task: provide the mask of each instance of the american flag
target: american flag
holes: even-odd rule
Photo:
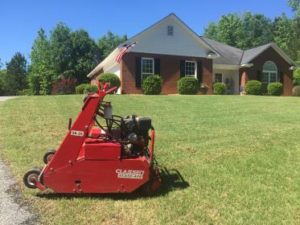
[[[128,44],[124,44],[119,50],[119,52],[115,59],[117,63],[120,63],[124,55],[126,54],[127,50],[134,46],[136,43],[137,42],[135,42]]]

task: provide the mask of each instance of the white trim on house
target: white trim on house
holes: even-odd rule
[[[99,64],[86,76],[90,78],[92,77],[98,73],[103,69],[105,72],[111,68],[119,64],[115,60],[119,52],[119,48],[116,48]]]
[[[213,69],[217,69],[232,70],[238,70],[240,69],[240,65],[235,65],[219,64],[214,64],[213,62]]]
[[[184,67],[185,71],[185,76],[188,77],[195,77],[197,80],[197,62],[196,61],[186,60],[185,61],[185,69]],[[193,63],[194,65],[194,74],[192,75],[186,75],[186,63]]]
[[[262,83],[264,84],[268,84],[272,82],[277,82],[279,80],[278,73],[278,68],[275,62],[274,62],[270,60],[266,61],[263,65],[262,76]],[[265,67],[267,63],[269,63],[273,65],[274,66],[274,70],[264,69],[264,67]],[[271,77],[273,76],[271,75],[275,75],[275,81],[272,81]],[[267,81],[263,81],[265,77],[263,76],[267,76]]]
[[[142,57],[141,60],[141,69],[140,67],[141,73],[141,82],[142,82],[144,78],[143,75],[154,75],[155,71],[155,63],[154,58],[148,57]],[[151,60],[152,62],[152,73],[147,73],[143,72],[143,60]]]
[[[271,47],[285,60],[288,64],[297,65],[291,58],[287,55],[274,43],[270,43],[268,47],[259,52],[249,59],[248,58],[247,62],[251,62],[253,60],[262,53]]]
[[[164,22],[167,22],[167,26],[172,25],[173,25],[173,23],[169,23],[171,21],[173,22],[181,28],[186,31],[187,34],[191,36],[194,41],[198,44],[200,48],[204,48],[207,50],[207,54],[204,56],[207,57],[207,55],[211,53],[215,53],[216,57],[219,57],[220,55],[213,47],[209,45],[199,37],[197,33],[195,32],[186,24],[178,17],[173,13],[172,13],[167,16],[163,18],[149,27],[140,32],[127,40],[124,44],[129,43],[135,42],[137,43],[135,48],[132,48],[127,51],[130,52],[136,52],[136,49],[138,49],[139,43],[139,41],[143,39],[148,35],[159,28]],[[156,52],[146,52],[148,53],[152,53],[156,54]],[[197,57],[194,55],[185,55],[188,56],[192,56]],[[175,34],[175,27],[173,27],[174,31],[174,35]],[[171,36],[168,37],[172,37],[175,35]],[[176,33],[177,35],[177,30]]]

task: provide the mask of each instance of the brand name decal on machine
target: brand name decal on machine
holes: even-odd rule
[[[71,130],[71,134],[72,136],[76,136],[83,137],[84,136],[84,132],[82,131],[75,130]]]
[[[117,176],[118,178],[127,179],[143,179],[144,173],[144,171],[142,170],[128,170],[116,169]]]

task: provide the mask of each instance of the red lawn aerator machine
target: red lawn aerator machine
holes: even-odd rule
[[[154,192],[159,188],[161,181],[159,170],[156,165],[154,157],[154,129],[151,124],[151,119],[134,115],[125,117],[113,115],[111,103],[102,101],[107,94],[115,92],[116,88],[109,89],[109,85],[105,84],[102,88],[98,83],[98,93],[90,94],[84,99],[84,104],[76,120],[73,125],[71,119],[69,122],[69,131],[58,149],[54,151],[47,152],[44,157],[44,161],[46,164],[42,170],[38,169],[31,169],[24,176],[24,184],[29,188],[37,188],[42,191],[48,188],[57,193],[129,193],[141,188],[149,192]]]

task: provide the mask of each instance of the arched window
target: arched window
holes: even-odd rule
[[[278,71],[277,67],[275,63],[271,61],[266,61],[263,66],[262,81],[263,84],[268,84],[273,82],[277,82],[278,78]]]

